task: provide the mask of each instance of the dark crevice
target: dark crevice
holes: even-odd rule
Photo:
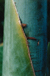
[[[3,30],[4,22],[4,0],[0,0],[0,43],[4,42],[3,41],[3,32],[4,28]]]

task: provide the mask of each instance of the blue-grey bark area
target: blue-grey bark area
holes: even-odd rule
[[[46,65],[47,51],[47,0],[14,0],[14,2],[17,2],[15,4],[17,8],[20,18],[22,22],[23,23],[27,24],[27,27],[24,28],[24,31],[27,37],[34,37],[38,40],[28,40],[29,44],[29,47],[32,60],[35,71],[36,76],[45,76],[46,72]],[[39,39],[39,45],[37,45],[38,41]]]

